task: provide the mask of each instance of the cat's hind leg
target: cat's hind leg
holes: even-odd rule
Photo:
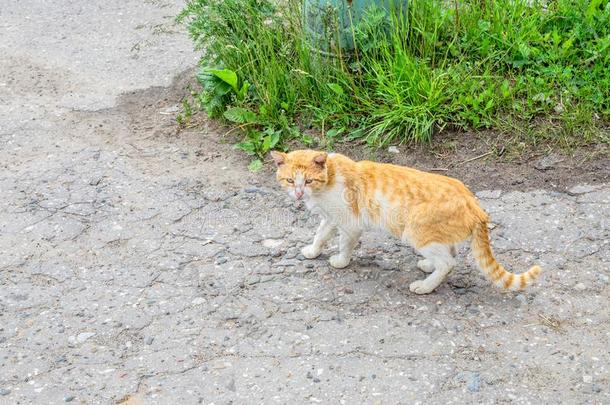
[[[322,220],[317,230],[312,244],[306,246],[302,248],[301,252],[305,257],[309,259],[313,259],[319,256],[324,246],[334,235],[336,230],[336,226],[326,219],[322,219]]]
[[[425,279],[416,281],[410,284],[410,291],[420,294],[426,294],[432,292],[445,278],[455,264],[455,260],[452,254],[452,245],[446,245],[438,243],[431,243],[417,250],[426,258],[418,263],[418,267],[421,262],[427,268],[433,267],[433,271]]]
[[[434,263],[431,260],[427,259],[423,259],[418,261],[417,266],[419,269],[426,273],[432,273],[435,269]]]
[[[417,266],[419,269],[426,273],[431,273],[435,270],[435,266],[432,260],[428,259],[423,259],[418,261]],[[450,250],[451,256],[455,258],[457,255],[457,249],[456,245],[450,245]]]

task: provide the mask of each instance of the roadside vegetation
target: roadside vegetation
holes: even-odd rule
[[[542,2],[517,0],[475,0],[459,1],[411,0],[407,9],[392,13],[377,7],[368,8],[364,17],[352,25],[348,34],[355,46],[349,52],[338,46],[338,37],[346,34],[329,18],[329,47],[322,53],[312,45],[302,15],[302,1],[236,0],[190,0],[178,18],[185,23],[202,56],[197,78],[202,87],[194,95],[194,107],[205,110],[210,117],[223,119],[240,129],[244,137],[238,147],[253,156],[252,170],[260,167],[262,158],[270,149],[281,147],[288,141],[297,140],[308,146],[332,147],[335,142],[360,141],[376,146],[416,141],[429,141],[441,130],[476,130],[488,128],[520,134],[530,142],[549,142],[567,146],[609,141],[601,136],[610,121],[610,2],[599,0],[551,0]]]

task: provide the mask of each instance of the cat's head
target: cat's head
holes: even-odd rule
[[[290,196],[296,199],[308,199],[311,195],[321,191],[327,186],[328,180],[327,153],[310,150],[298,150],[289,153],[285,153],[277,151],[272,151],[271,154],[277,166],[277,172],[276,177],[281,186],[288,192]]]

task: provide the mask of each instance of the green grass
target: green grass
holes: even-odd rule
[[[312,50],[303,26],[301,13],[302,1],[234,0],[191,0],[179,17],[187,26],[190,34],[202,53],[199,80],[203,88],[197,96],[198,105],[211,116],[226,119],[244,130],[244,140],[238,146],[257,158],[295,138],[307,145],[330,147],[337,141],[362,140],[375,146],[412,141],[427,141],[446,126],[461,129],[495,128],[523,132],[559,143],[582,144],[593,140],[598,128],[607,127],[610,116],[610,2],[598,0],[559,0],[542,2],[517,0],[478,0],[462,1],[410,0],[407,13],[390,13],[372,6],[362,20],[354,23],[350,34],[355,43],[355,50],[329,49],[332,56]],[[312,127],[320,136],[305,135]],[[332,18],[328,25],[333,33]]]

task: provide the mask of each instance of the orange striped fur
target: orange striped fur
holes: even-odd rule
[[[525,273],[515,274],[506,271],[495,259],[490,245],[487,227],[489,219],[474,196],[462,182],[452,178],[395,165],[364,161],[356,162],[343,155],[307,150],[299,150],[287,154],[275,151],[271,153],[277,165],[277,180],[293,198],[304,200],[308,208],[322,216],[322,221],[312,244],[303,248],[302,253],[309,258],[317,257],[326,243],[338,231],[340,235],[339,253],[330,257],[330,264],[338,268],[348,266],[353,250],[362,231],[371,228],[383,229],[409,243],[425,258],[417,264],[421,269],[431,274],[425,279],[413,282],[409,288],[416,293],[429,293],[439,285],[454,266],[455,245],[470,238],[473,255],[484,274],[496,285],[508,289],[523,289],[538,277],[541,271],[540,266],[534,266]]]

